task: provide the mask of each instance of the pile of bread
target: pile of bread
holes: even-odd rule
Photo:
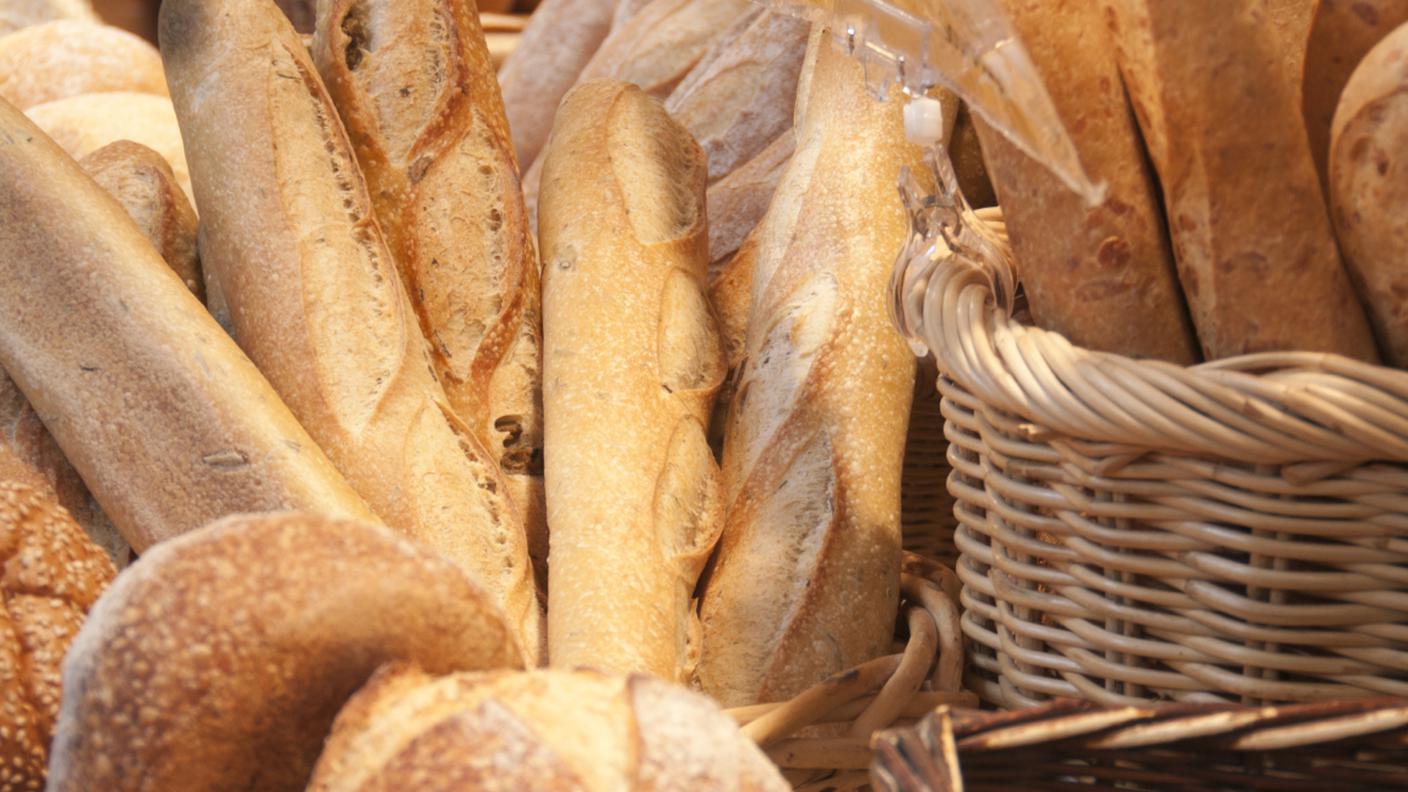
[[[883,288],[909,228],[896,185],[903,166],[922,172],[922,150],[903,139],[903,96],[870,97],[863,71],[823,28],[745,0],[544,0],[500,72],[472,0],[327,0],[301,34],[273,0],[164,0],[158,50],[87,15],[29,25],[0,40],[0,367],[9,375],[0,477],[14,481],[0,505],[6,572],[0,583],[0,709],[19,728],[0,733],[0,790],[55,789],[298,789],[504,788],[783,789],[786,782],[720,708],[787,699],[835,673],[892,651],[900,578],[900,476],[916,363],[886,317]]]

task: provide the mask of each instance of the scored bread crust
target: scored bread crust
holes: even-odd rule
[[[198,178],[202,265],[213,273],[228,304],[237,339],[352,485],[390,526],[444,553],[480,581],[514,626],[525,650],[535,659],[541,646],[541,615],[522,525],[494,456],[453,412],[433,371],[429,351],[374,216],[371,201],[338,115],[300,39],[270,0],[167,0],[162,7],[160,33],[170,85]]]
[[[540,237],[544,264],[545,369],[544,398],[549,448],[546,473],[551,547],[549,598],[549,655],[554,667],[590,666],[618,672],[648,672],[670,680],[689,679],[696,649],[691,602],[696,580],[716,538],[721,518],[718,472],[705,435],[711,404],[724,372],[715,319],[703,293],[707,264],[703,154],[687,133],[637,87],[603,81],[579,85],[564,100],[546,157]]]
[[[384,667],[342,710],[309,786],[310,792],[390,792],[394,790],[511,789],[666,792],[762,792],[789,788],[761,752],[705,697],[645,676],[617,677],[587,670],[465,673],[436,678],[404,663]]]
[[[828,32],[817,27],[810,41],[798,104],[797,146],[762,225],[758,228],[745,356],[725,435],[723,472],[728,513],[720,546],[702,595],[703,651],[699,673],[703,688],[727,707],[790,697],[820,679],[882,653],[891,639],[899,589],[901,468],[916,360],[890,325],[881,295],[909,225],[895,185],[904,165],[922,174],[922,151],[905,142],[899,91],[880,103],[869,98],[861,65],[833,47]]]
[[[115,27],[78,20],[65,19],[39,24],[0,37],[0,95],[22,110],[40,103],[87,93],[114,91],[131,91],[165,96],[167,92],[160,57],[156,49],[142,38]]]
[[[63,702],[50,764],[50,790],[303,790],[338,709],[384,662],[411,661],[437,673],[522,667],[512,628],[477,582],[438,554],[373,525],[288,513],[231,517],[158,546],[123,573],[93,609],[65,660]]]
[[[470,0],[414,0],[370,5],[359,0],[336,0],[323,5],[311,51],[347,129],[364,172],[376,214],[429,344],[436,370],[452,409],[479,437],[502,469],[539,561],[545,561],[546,529],[542,489],[541,320],[538,268],[502,102],[475,6]]]
[[[373,520],[363,501],[352,491],[248,359],[214,321],[114,201],[24,115],[0,101],[0,133],[14,144],[0,147],[0,206],[10,220],[0,228],[0,363],[23,392],[111,520],[137,552],[230,513],[296,508]]]

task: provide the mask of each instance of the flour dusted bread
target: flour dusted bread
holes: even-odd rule
[[[1181,281],[1205,357],[1213,359],[1254,352],[1294,350],[1333,352],[1373,362],[1378,356],[1366,317],[1340,261],[1294,92],[1280,79],[1276,36],[1259,15],[1257,0],[1188,0],[1174,4],[1145,0],[1106,0],[1122,71],[1161,184]]]
[[[433,371],[428,349],[378,226],[353,150],[306,49],[271,0],[166,0],[161,13],[161,42],[172,93],[192,155],[200,214],[202,265],[212,271],[228,304],[237,339],[356,490],[389,525],[445,554],[477,578],[514,625],[524,649],[536,657],[540,644],[540,609],[533,583],[523,526],[494,458],[450,407]]]
[[[98,19],[88,0],[0,0],[0,34],[6,33],[57,19],[78,19],[96,23]]]
[[[703,155],[688,133],[637,87],[603,81],[580,85],[564,100],[546,157],[540,236],[544,265],[546,473],[551,546],[549,572],[549,654],[554,667],[590,666],[616,672],[646,672],[671,680],[688,680],[698,649],[691,606],[696,581],[717,535],[722,515],[717,468],[705,437],[711,402],[724,373],[717,330],[703,291],[707,264]]]
[[[745,238],[765,215],[778,182],[795,146],[795,135],[789,127],[751,159],[710,186],[707,193],[710,267],[711,279],[718,277],[720,271],[744,242]]]
[[[0,227],[0,364],[23,392],[111,520],[137,552],[230,513],[295,509],[375,520],[248,359],[224,333],[116,203],[22,113],[0,102],[0,132],[14,144],[0,147],[0,205],[10,220]]]
[[[50,790],[268,790],[303,790],[339,707],[384,662],[411,661],[435,673],[522,667],[512,630],[484,590],[460,569],[435,553],[375,526],[295,514],[232,517],[155,548],[124,572],[95,606],[64,663],[63,703],[50,766]]]
[[[180,130],[171,101],[167,97],[127,91],[78,95],[29,107],[25,113],[73,158],[80,159],[102,147],[119,140],[130,140],[151,148],[168,161],[177,181],[188,195],[193,194]]]
[[[0,96],[21,109],[46,102],[87,93],[126,91],[166,95],[165,81],[159,54],[153,46],[137,36],[114,27],[78,20],[58,20],[26,28],[0,37]]]
[[[914,358],[890,324],[881,298],[891,265],[908,233],[908,222],[895,186],[902,165],[920,169],[923,153],[903,140],[902,97],[897,90],[883,103],[869,98],[861,66],[831,45],[830,32],[817,28],[810,41],[798,104],[797,148],[758,231],[745,357],[725,437],[723,466],[728,519],[702,598],[703,648],[699,675],[704,689],[728,707],[789,697],[824,677],[882,653],[891,639],[899,585],[901,467],[914,375]]]
[[[452,410],[478,435],[503,473],[536,548],[546,551],[545,507],[542,501],[541,322],[537,260],[498,87],[472,0],[417,0],[371,5],[355,0],[324,3],[313,47],[314,58],[343,120],[366,177],[375,212],[430,347],[431,358]]]
[[[433,777],[436,789],[512,789],[662,792],[760,792],[790,789],[769,761],[710,700],[696,693],[644,676],[613,676],[591,671],[481,672],[434,677],[406,664],[385,667],[353,698],[339,716],[309,788],[310,792],[379,792],[420,787]]]

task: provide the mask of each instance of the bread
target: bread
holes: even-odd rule
[[[191,197],[191,182],[179,128],[171,101],[163,96],[130,92],[110,92],[74,96],[29,107],[25,112],[39,127],[75,159],[83,158],[100,148],[118,140],[130,140],[149,147],[166,159],[183,190]]]
[[[49,744],[60,707],[60,663],[85,615],[115,573],[112,563],[56,501],[25,485],[7,481],[0,483],[0,560],[4,563],[0,582],[0,724],[5,724],[0,739],[1,786],[14,792],[43,790]],[[9,454],[0,449],[0,458]]]
[[[1385,359],[1395,367],[1408,367],[1408,271],[1403,264],[1408,255],[1408,223],[1402,209],[1408,202],[1408,165],[1402,156],[1408,141],[1408,25],[1404,23],[1370,50],[1345,86],[1332,129],[1329,167],[1332,213],[1341,248],[1360,295],[1368,306],[1370,318]]]
[[[1186,0],[1174,6],[1148,0],[1106,0],[1124,77],[1163,190],[1179,274],[1205,357],[1211,360],[1246,353],[1285,350],[1332,352],[1370,361],[1378,359],[1368,322],[1343,269],[1315,174],[1295,95],[1277,76],[1279,66],[1275,35],[1257,14],[1258,0]],[[1006,214],[1009,234],[1016,234],[1011,215]]]
[[[268,790],[303,790],[339,707],[385,662],[412,661],[435,673],[521,667],[513,632],[481,587],[457,567],[431,551],[371,525],[294,514],[232,517],[156,547],[123,573],[93,609],[65,660],[62,709],[50,764],[50,790]]]
[[[366,177],[375,212],[430,347],[433,365],[454,413],[475,432],[504,474],[511,494],[539,549],[546,551],[545,507],[542,501],[541,320],[538,265],[499,91],[472,0],[407,0],[380,14],[353,0],[338,0],[323,5],[313,49],[314,59],[343,120]],[[440,64],[435,70],[415,68],[422,63]]]
[[[760,6],[744,11],[665,101],[665,109],[694,136],[708,158],[710,184],[717,181],[758,155],[769,143],[791,127],[798,78],[810,28],[808,22],[783,13],[768,11]]]
[[[1313,19],[1322,0],[1261,0],[1264,4],[1261,12],[1274,34],[1277,44],[1276,50],[1280,55],[1283,68],[1281,79],[1290,85],[1294,95],[1299,95],[1302,87],[1306,51]]]
[[[0,0],[0,35],[26,27],[57,19],[78,19],[94,22],[99,21],[88,0]]]
[[[716,539],[722,517],[717,467],[705,437],[711,402],[724,373],[717,328],[703,292],[707,266],[704,156],[686,131],[638,87],[601,80],[579,86],[563,101],[545,158],[540,237],[544,266],[544,401],[547,437],[546,482],[551,545],[549,573],[549,655],[554,667],[590,666],[608,671],[650,673],[668,680],[689,680],[698,649],[691,603],[696,581]]]
[[[727,707],[790,697],[825,677],[884,652],[891,639],[899,590],[901,469],[915,367],[914,357],[891,326],[882,296],[894,260],[908,233],[908,219],[895,186],[903,166],[921,169],[922,150],[905,142],[900,91],[879,103],[868,95],[861,65],[833,46],[829,31],[817,27],[810,41],[798,101],[797,147],[757,235],[745,356],[726,432],[723,468],[728,519],[702,595],[703,652],[699,675],[704,689]]]
[[[296,508],[335,515],[375,519],[245,356],[220,329],[114,201],[24,115],[0,101],[0,133],[14,144],[0,147],[0,208],[9,220],[0,227],[0,365],[13,378],[113,522],[137,552],[227,514]]]
[[[535,161],[547,140],[558,105],[609,31],[617,0],[545,0],[530,19],[516,47],[499,72],[499,80],[513,145],[520,163],[525,167]]]
[[[168,79],[192,157],[202,221],[201,264],[213,272],[230,307],[236,338],[353,486],[390,526],[440,551],[474,575],[506,613],[526,650],[536,657],[541,643],[541,617],[521,521],[493,456],[454,413],[433,373],[428,349],[373,214],[372,204],[347,137],[309,56],[289,24],[269,0],[165,0],[160,25]]]
[[[618,0],[613,15],[611,29],[614,30],[622,26],[654,0]]]
[[[1198,359],[1197,345],[1181,294],[1152,176],[1148,171],[1100,8],[1095,2],[1057,5],[1037,0],[1007,0],[1008,13],[1073,140],[1089,177],[1107,186],[1105,201],[1094,208],[1037,160],[1024,153],[981,118],[974,119],[986,161],[1006,222],[1020,277],[1037,324],[1063,334],[1076,345],[1138,358],[1156,358],[1187,366]]]
[[[276,0],[277,4],[298,33],[306,35],[313,33],[315,28],[317,0]]]
[[[1353,71],[1367,52],[1388,33],[1408,21],[1408,0],[1320,0],[1314,16],[1304,57],[1303,114],[1318,175],[1328,194],[1327,165],[1332,123],[1344,87]]]
[[[0,37],[0,96],[21,109],[54,100],[89,93],[113,91],[127,91],[165,95],[166,87],[159,54],[150,44],[138,37],[117,28],[79,20],[57,20],[26,28]]]
[[[310,792],[381,792],[424,787],[429,778],[437,789],[529,789],[559,791],[607,792],[611,790],[733,792],[791,789],[758,748],[710,700],[695,693],[645,676],[610,676],[591,671],[483,672],[433,677],[413,667],[386,666],[343,708],[309,786]]]
[[[795,134],[788,127],[752,159],[708,187],[707,195],[710,267],[711,280],[718,277],[726,262],[731,260],[745,238],[765,215],[780,177],[795,148]]]
[[[204,282],[199,264],[197,246],[198,221],[193,207],[177,182],[170,166],[162,156],[146,146],[125,139],[100,148],[82,159],[79,164],[108,194],[114,197],[171,268],[198,299],[204,300]]]

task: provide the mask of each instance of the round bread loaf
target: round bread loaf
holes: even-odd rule
[[[388,792],[405,789],[430,790],[512,789],[661,792],[672,790],[698,792],[790,789],[773,765],[708,698],[648,676],[610,676],[591,671],[487,672],[435,677],[413,667],[398,665],[384,668],[342,709],[308,788],[314,792]]]
[[[160,55],[152,45],[137,36],[114,27],[79,20],[65,19],[32,26],[0,37],[0,96],[21,110],[46,102],[89,93],[129,91],[165,96],[167,91]]]
[[[6,481],[0,484],[0,789],[22,791],[43,789],[48,744],[59,709],[60,687],[60,663],[89,609],[115,573],[112,563],[56,501],[27,485]]]
[[[122,574],[94,609],[64,663],[64,701],[50,761],[49,790],[263,790],[302,790],[338,709],[382,663],[410,660],[437,672],[521,667],[521,652],[503,618],[477,584],[455,565],[386,529],[353,522],[288,513],[234,516],[156,546]]]
[[[6,33],[55,19],[81,19],[97,23],[98,19],[88,0],[0,0],[0,34]]]

